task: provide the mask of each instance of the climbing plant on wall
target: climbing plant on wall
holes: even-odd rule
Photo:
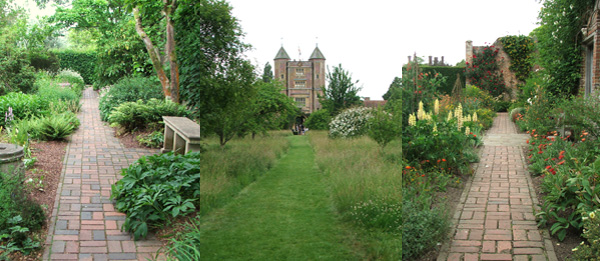
[[[498,55],[499,49],[493,45],[491,46],[485,46],[482,51],[474,54],[473,57],[472,63],[467,63],[467,66],[465,70],[465,75],[471,84],[489,92],[492,96],[498,96],[505,92],[506,87],[505,86],[502,73],[496,61]]]
[[[581,44],[582,40],[581,28],[586,25],[594,7],[595,0],[545,0],[539,15],[540,21],[540,27],[536,28],[532,33],[537,37],[537,42],[540,58],[540,65],[543,69],[546,81],[544,84],[546,89],[554,96],[567,96],[577,94],[581,75],[580,73],[582,58]]]
[[[509,69],[515,73],[516,78],[520,81],[525,81],[528,77],[530,72],[533,65],[533,60],[534,42],[531,37],[522,35],[516,36],[507,36],[500,38],[500,42],[502,43],[504,50],[508,55],[511,59],[511,61]]]

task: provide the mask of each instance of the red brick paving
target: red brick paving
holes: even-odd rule
[[[547,231],[537,229],[534,212],[539,210],[538,203],[527,172],[522,151],[527,136],[523,134],[517,134],[515,125],[509,119],[507,113],[499,113],[493,125],[484,138],[484,145],[480,154],[480,162],[477,164],[475,174],[465,187],[454,219],[453,238],[450,243],[443,246],[438,260],[557,260]]]
[[[153,237],[140,241],[135,242],[129,233],[121,232],[120,228],[124,221],[126,215],[115,211],[113,203],[110,199],[111,185],[121,178],[121,169],[127,167],[143,155],[152,155],[160,151],[152,149],[132,149],[124,148],[115,136],[113,130],[100,120],[98,105],[98,95],[89,87],[84,92],[82,109],[78,116],[81,122],[81,126],[72,136],[65,155],[63,172],[61,176],[61,182],[58,186],[56,199],[48,236],[45,243],[44,260],[144,260],[155,255],[161,243]]]

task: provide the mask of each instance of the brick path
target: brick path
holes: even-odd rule
[[[483,138],[484,144],[480,154],[481,158],[476,167],[476,171],[471,180],[467,183],[463,192],[453,220],[453,238],[450,243],[444,245],[437,260],[557,260],[547,230],[539,230],[536,225],[534,211],[539,211],[538,202],[527,172],[522,150],[527,138],[527,134],[517,134],[515,125],[509,119],[507,113],[499,113],[492,127]]]
[[[90,87],[84,91],[82,109],[78,116],[81,122],[81,126],[72,136],[66,151],[61,179],[58,188],[47,239],[45,243],[44,260],[145,260],[154,256],[161,243],[153,238],[142,241],[134,242],[129,233],[121,232],[120,228],[126,215],[115,211],[113,203],[110,199],[111,185],[121,177],[120,170],[127,167],[141,156],[156,154],[159,150],[141,149],[128,149],[123,147],[117,138],[113,136],[114,131],[100,120],[98,105],[98,95]]]

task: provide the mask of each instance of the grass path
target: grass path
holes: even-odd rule
[[[319,172],[314,162],[314,154],[306,136],[292,136],[289,152],[262,178],[241,192],[240,196],[223,208],[203,218],[200,227],[201,244],[200,248],[202,260],[350,260],[359,259],[348,244],[346,229],[336,218],[323,174]]]

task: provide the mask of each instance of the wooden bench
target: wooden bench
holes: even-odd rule
[[[172,151],[175,153],[184,154],[191,152],[200,152],[200,125],[185,117],[162,116],[165,125],[164,138],[164,143],[161,153]]]

